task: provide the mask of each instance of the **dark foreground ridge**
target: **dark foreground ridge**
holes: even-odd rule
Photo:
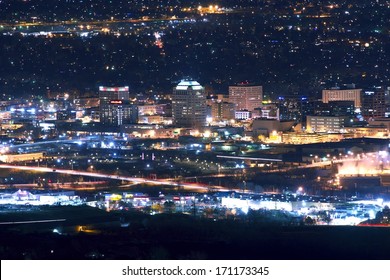
[[[217,221],[195,218],[191,216],[178,214],[165,214],[150,216],[134,213],[124,218],[130,221],[129,226],[121,227],[119,221],[92,226],[86,226],[77,233],[65,233],[65,227],[58,227],[62,234],[55,233],[44,227],[54,227],[54,225],[38,227],[34,230],[25,226],[7,226],[7,231],[3,225],[0,235],[0,259],[183,259],[263,259],[267,260],[334,259],[387,259],[390,248],[390,227],[355,227],[333,226],[282,226],[275,224],[265,224],[258,221],[226,220]]]

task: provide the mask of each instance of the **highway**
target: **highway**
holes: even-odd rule
[[[70,175],[83,176],[93,177],[98,178],[119,180],[123,181],[127,181],[139,184],[143,183],[157,185],[169,185],[178,187],[182,187],[187,189],[201,191],[208,191],[211,186],[206,186],[201,184],[193,183],[181,183],[173,182],[169,180],[148,179],[139,177],[134,177],[122,176],[93,172],[89,172],[73,170],[65,169],[55,169],[46,167],[30,166],[21,166],[15,165],[1,164],[0,168],[5,169],[14,169],[21,170],[42,172],[49,173],[57,173]],[[222,191],[228,191],[228,189],[223,188],[219,186],[213,186],[213,188]]]
[[[11,145],[8,147],[10,152],[15,152],[26,149],[26,151],[35,147],[43,146],[42,148],[43,153],[45,151],[48,145],[52,145],[52,144],[56,145],[63,144],[76,144],[81,145],[87,140],[83,139],[78,139],[80,140],[54,140],[44,141],[32,143],[28,143],[15,145]]]
[[[52,219],[48,220],[40,220],[22,221],[18,221],[4,222],[0,222],[0,225],[7,225],[24,224],[42,223],[59,222],[63,222],[67,220],[65,219]]]

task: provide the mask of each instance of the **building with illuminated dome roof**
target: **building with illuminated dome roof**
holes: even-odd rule
[[[194,81],[182,81],[173,89],[172,102],[172,110],[173,124],[177,126],[192,128],[199,128],[206,125],[206,98],[205,89],[198,82]]]

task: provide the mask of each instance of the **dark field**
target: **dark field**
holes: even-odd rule
[[[296,226],[281,226],[275,223],[270,224],[257,220],[227,220],[215,221],[178,214],[164,214],[149,216],[137,212],[109,213],[96,209],[84,207],[52,207],[39,211],[0,214],[1,223],[5,221],[51,219],[67,219],[61,222],[20,225],[1,225],[0,238],[0,259],[198,259],[263,259],[267,260],[348,259],[390,259],[390,227],[380,227]],[[130,223],[128,227],[120,227],[120,219]],[[53,233],[54,228],[58,229],[62,234]]]

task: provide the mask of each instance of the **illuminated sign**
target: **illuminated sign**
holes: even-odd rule
[[[122,92],[129,91],[129,87],[128,86],[122,87],[108,87],[100,86],[99,89],[99,91],[106,92],[106,91],[113,92]]]
[[[124,102],[121,100],[112,100],[111,99],[110,104],[121,104]]]

